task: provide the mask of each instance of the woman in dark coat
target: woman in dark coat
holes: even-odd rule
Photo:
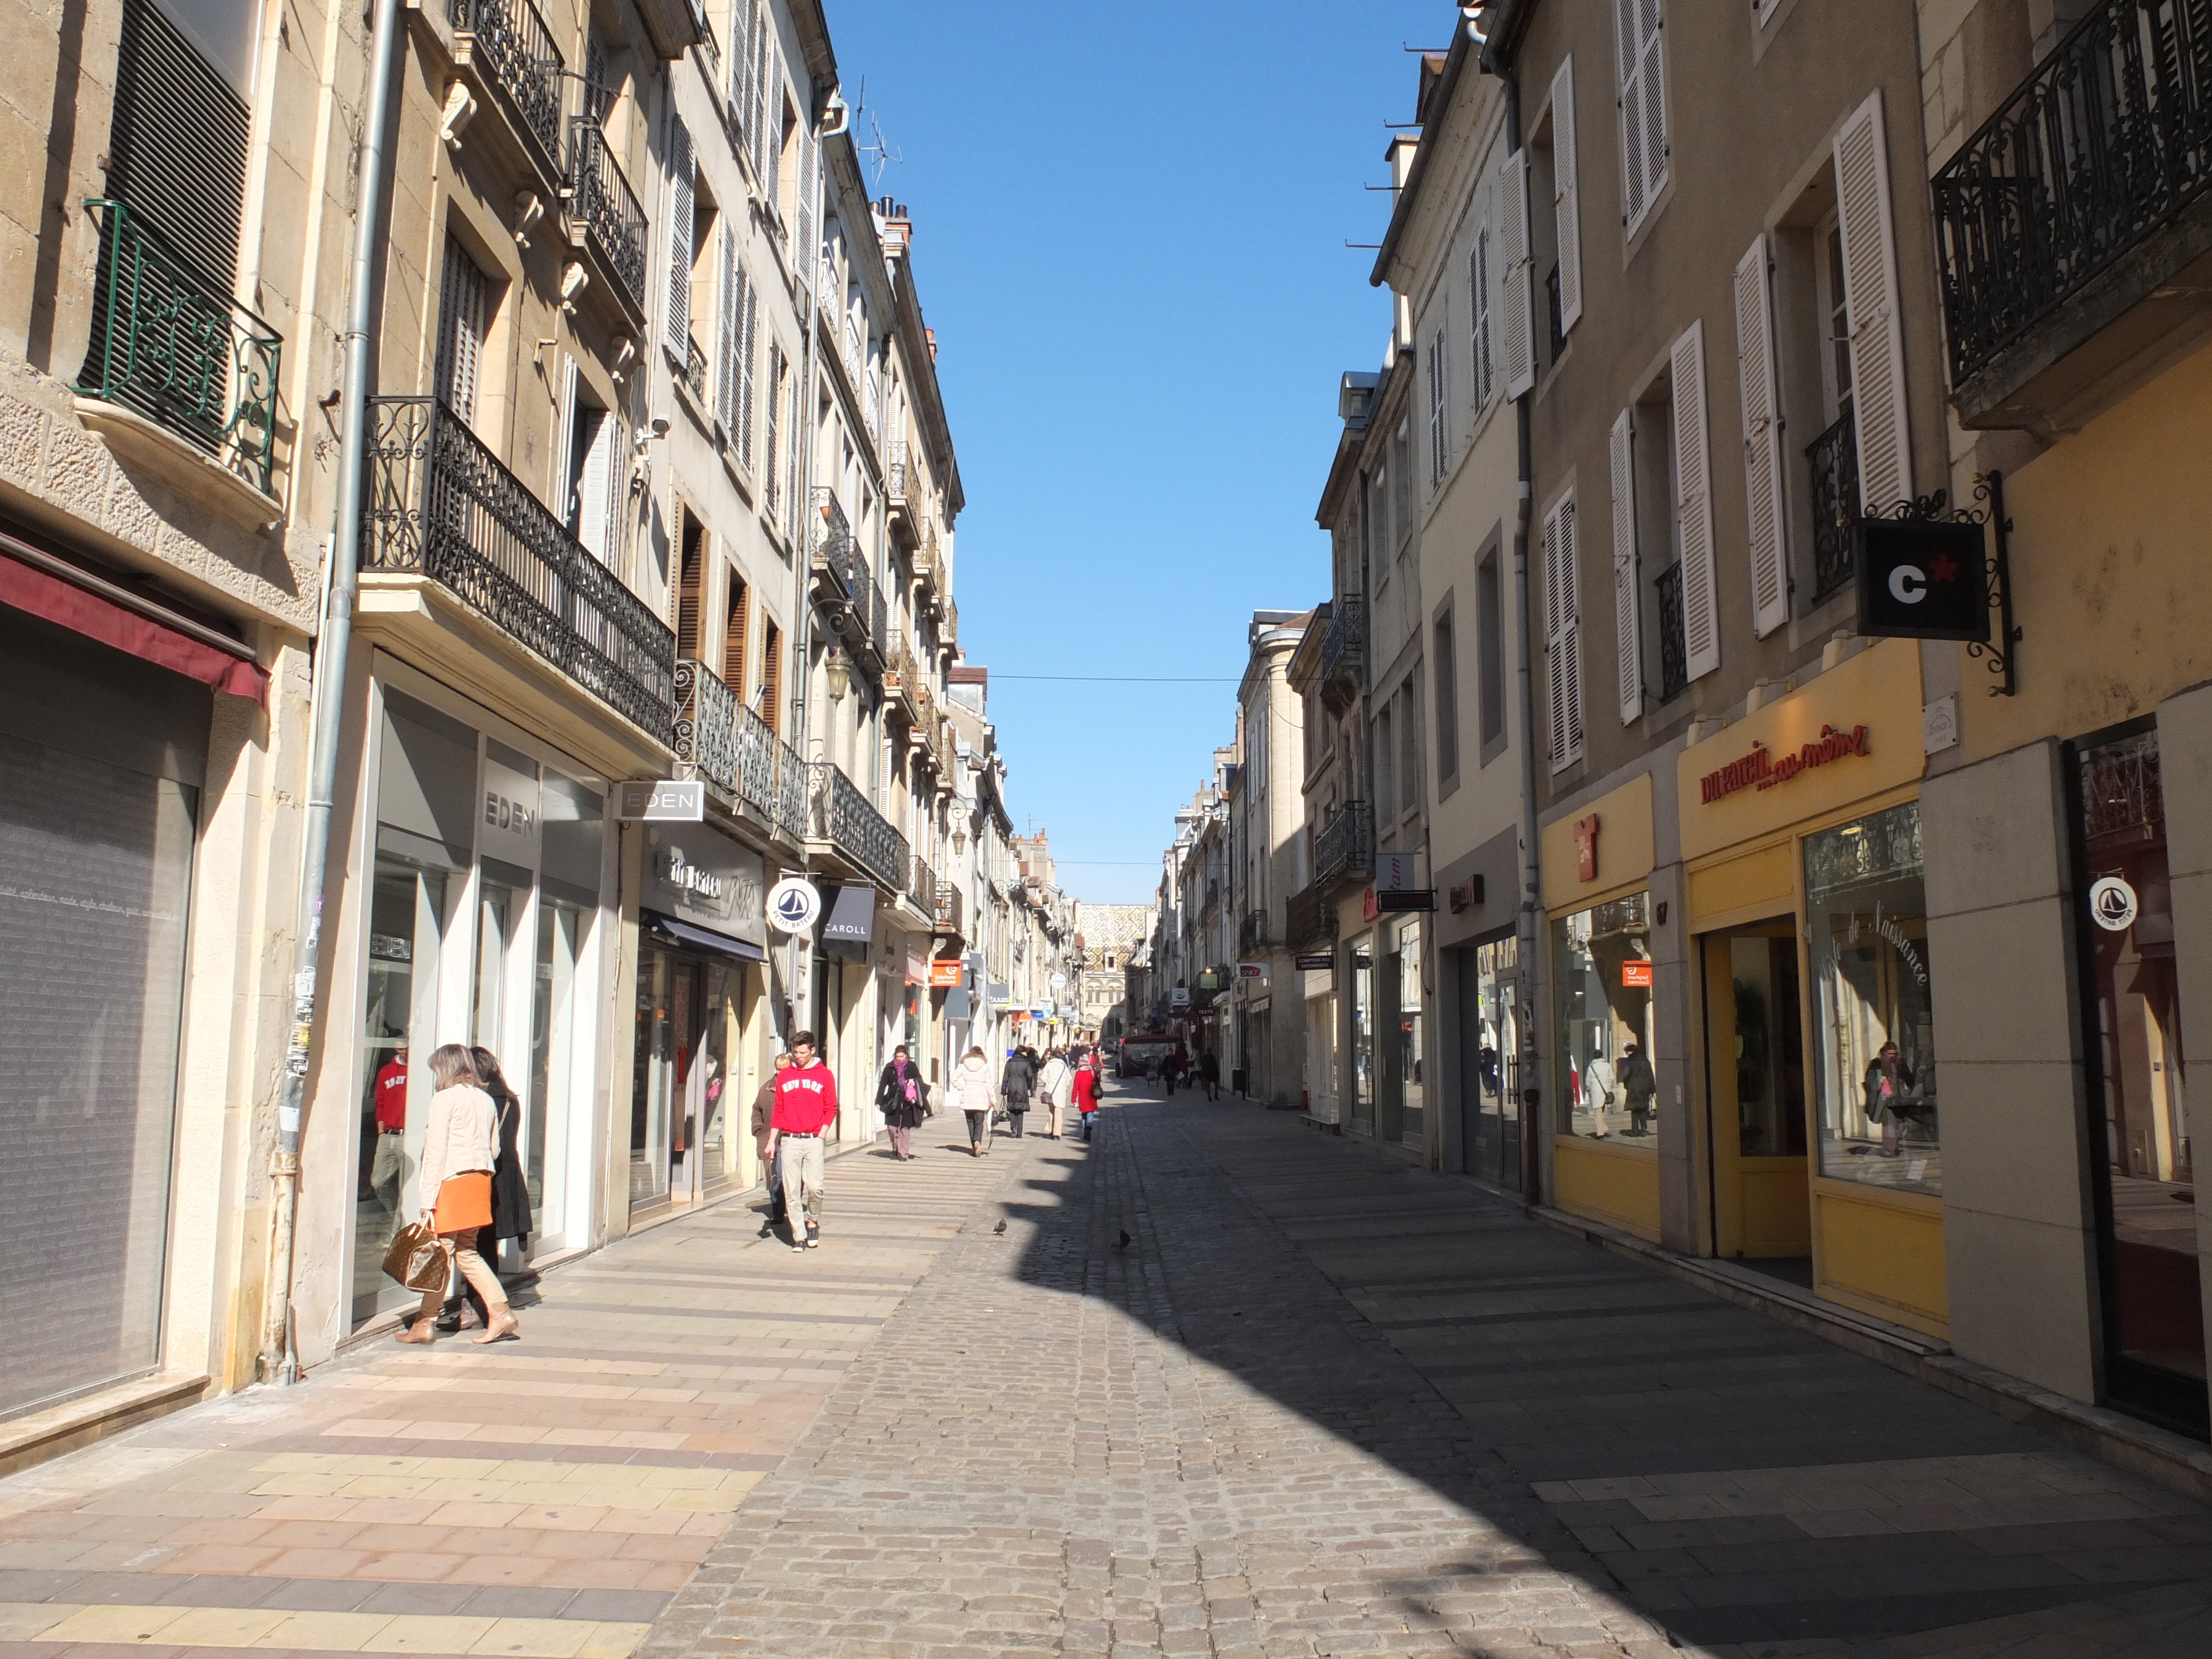
[[[899,1044],[883,1072],[875,1101],[888,1127],[896,1157],[902,1162],[912,1159],[911,1135],[928,1114],[926,1087],[905,1044]]]
[[[497,1156],[491,1182],[491,1224],[479,1232],[478,1247],[496,1272],[498,1240],[508,1238],[518,1240],[518,1249],[526,1245],[532,1225],[531,1200],[518,1150],[521,1111],[519,1098],[507,1084],[495,1056],[486,1048],[478,1046],[471,1050],[475,1069],[497,1113]],[[489,1328],[489,1315],[476,1288],[463,1279],[460,1295],[448,1295],[435,1326],[439,1330],[450,1333],[460,1330],[463,1300],[475,1311],[479,1324]]]
[[[1025,1115],[1036,1083],[1037,1066],[1035,1055],[1026,1045],[1018,1047],[1006,1060],[1001,1077],[1001,1095],[1013,1138],[1022,1138]]]

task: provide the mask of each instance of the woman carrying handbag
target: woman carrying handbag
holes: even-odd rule
[[[501,1282],[474,1248],[477,1233],[492,1223],[493,1172],[497,1164],[498,1112],[480,1083],[469,1048],[450,1042],[437,1048],[429,1058],[436,1091],[430,1102],[417,1168],[422,1223],[434,1231],[465,1279],[474,1287],[489,1315],[486,1329],[474,1340],[481,1345],[520,1334]],[[403,1343],[427,1344],[435,1340],[434,1323],[443,1299],[443,1283],[425,1291],[418,1316],[397,1339]]]
[[[895,1157],[901,1161],[912,1160],[912,1132],[920,1126],[928,1111],[925,1085],[911,1059],[908,1046],[902,1043],[895,1048],[892,1060],[885,1066],[875,1101],[888,1127]]]
[[[494,1054],[478,1045],[471,1049],[472,1066],[486,1094],[492,1099],[496,1116],[496,1160],[492,1176],[491,1204],[492,1222],[477,1235],[478,1253],[496,1274],[500,1243],[511,1237],[525,1249],[531,1231],[532,1209],[527,1185],[521,1168],[518,1144],[521,1119],[520,1102],[507,1082]],[[475,1311],[479,1328],[489,1328],[490,1313],[475,1285],[463,1276],[457,1290],[447,1295],[435,1328],[441,1334],[457,1334],[462,1328],[463,1304]]]

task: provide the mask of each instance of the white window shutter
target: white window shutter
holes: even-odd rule
[[[744,284],[743,309],[737,324],[739,358],[738,459],[741,465],[750,471],[754,465],[754,441],[757,406],[756,380],[758,294],[757,286],[748,282]]]
[[[1571,57],[1563,60],[1553,81],[1551,95],[1555,222],[1562,335],[1571,332],[1583,313],[1582,264],[1572,62]]]
[[[1853,386],[1853,403],[1862,500],[1868,512],[1885,512],[1911,496],[1908,415],[1892,207],[1881,97],[1878,88],[1845,122],[1834,138],[1833,148]]]
[[[1761,638],[1789,620],[1789,592],[1784,497],[1777,367],[1771,312],[1768,243],[1763,233],[1740,259],[1735,275],[1735,303],[1738,343],[1754,635]]]
[[[1662,185],[1667,173],[1668,151],[1664,103],[1660,0],[1613,0],[1619,72],[1618,96],[1622,141],[1624,224],[1632,236]]]
[[[1656,198],[1668,176],[1670,148],[1666,116],[1662,54],[1662,0],[1638,0],[1638,13],[1642,32],[1638,77],[1641,87],[1646,203]]]
[[[1624,725],[1634,722],[1643,713],[1643,693],[1632,417],[1630,410],[1623,410],[1612,428],[1609,447],[1613,534],[1613,563],[1616,621],[1616,664],[1620,718]]]
[[[1504,365],[1506,396],[1516,399],[1533,389],[1535,375],[1527,154],[1522,149],[1507,157],[1500,170],[1500,251],[1503,265],[1503,308]]]
[[[578,367],[574,358],[564,356],[553,489],[547,497],[555,503],[564,525],[568,520],[573,508],[567,494],[575,461],[573,448],[578,399]]]
[[[1711,506],[1702,321],[1698,319],[1678,338],[1671,351],[1674,448],[1681,554],[1682,602],[1687,678],[1692,681],[1719,667],[1720,656],[1717,574]]]
[[[596,411],[577,490],[578,540],[602,564],[611,564],[613,550],[613,497],[616,441],[619,434],[619,421],[609,411]]]
[[[738,238],[735,228],[726,223],[720,290],[717,324],[717,418],[726,441],[734,442],[738,434],[737,418],[738,380],[737,323],[742,275],[738,252]]]
[[[680,357],[687,354],[690,334],[690,282],[693,255],[695,163],[691,143],[679,118],[673,123],[671,161],[674,187],[670,215],[668,292],[666,336],[671,348]]]
[[[1575,536],[1575,504],[1571,494],[1558,503],[1544,519],[1542,538],[1547,637],[1547,756],[1553,773],[1581,759],[1583,746]]]

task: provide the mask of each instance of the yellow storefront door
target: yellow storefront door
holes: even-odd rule
[[[1796,928],[1787,918],[1700,936],[1705,980],[1709,1107],[1707,1123],[1716,1255],[1726,1258],[1809,1258],[1812,1253],[1804,1062]]]

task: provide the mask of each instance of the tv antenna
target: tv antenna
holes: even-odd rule
[[[902,155],[892,149],[882,131],[880,123],[866,106],[866,78],[864,75],[860,84],[859,106],[854,113],[866,118],[873,142],[855,144],[856,152],[872,167],[871,194],[880,185],[885,167],[890,164],[902,164]]]

